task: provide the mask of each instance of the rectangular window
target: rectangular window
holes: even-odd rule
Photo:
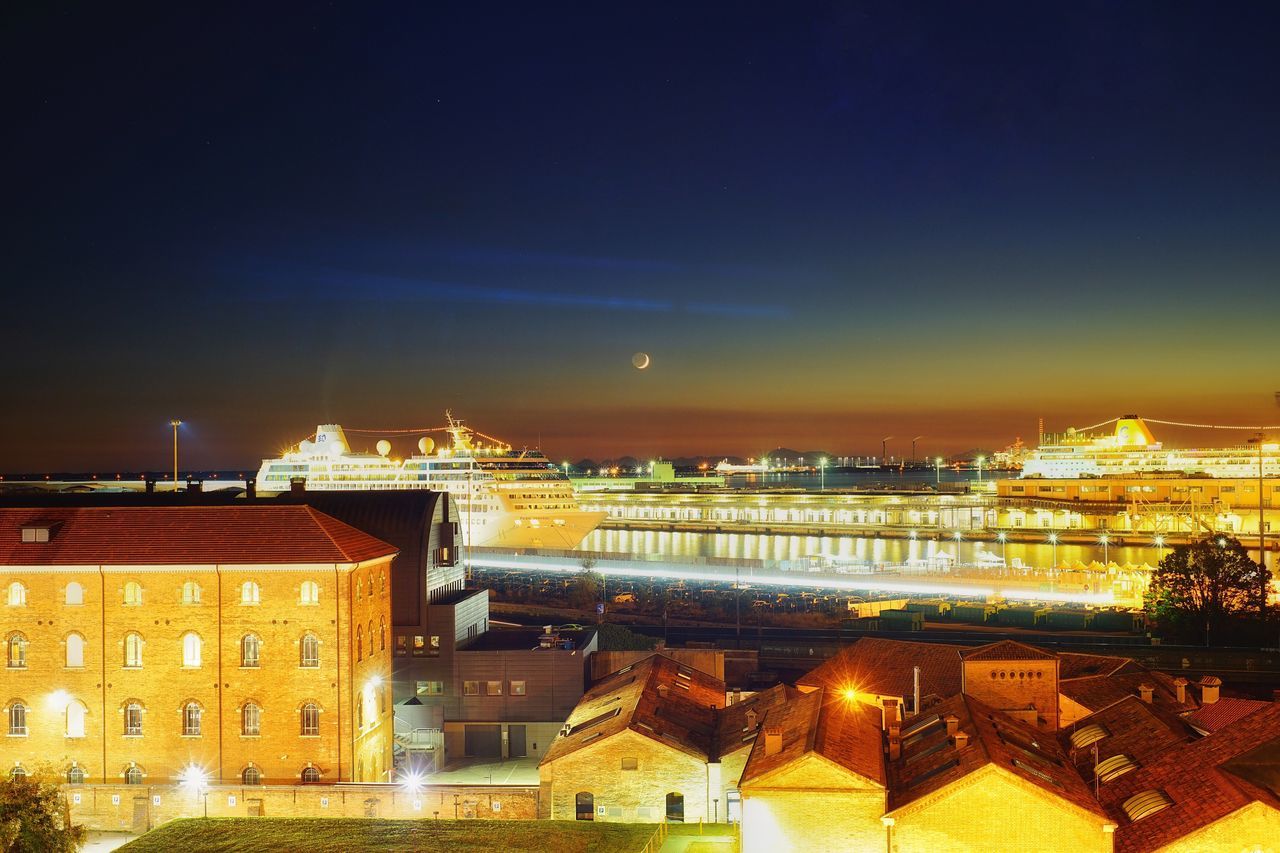
[[[414,635],[413,640],[413,656],[424,656],[426,653],[426,641],[424,636],[420,635]]]
[[[403,656],[407,654],[408,639],[406,635],[396,635],[395,640],[395,654],[398,656]]]
[[[486,681],[486,695],[491,696],[502,696],[502,681]]]
[[[427,655],[433,657],[438,657],[440,653],[440,636],[436,635],[431,635]]]
[[[463,681],[463,696],[476,696],[480,695],[480,681]]]
[[[436,696],[443,695],[443,682],[439,681],[418,681],[416,684],[416,691],[418,695],[423,695]]]
[[[526,681],[521,680],[519,681],[510,681],[510,695],[515,696],[522,696],[526,695]]]
[[[633,771],[638,769],[638,759],[633,757],[623,757],[621,760],[621,770],[626,771]]]

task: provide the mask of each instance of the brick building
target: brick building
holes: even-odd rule
[[[179,778],[194,766],[209,780],[250,784],[387,780],[392,762],[391,663],[389,567],[395,548],[306,505],[57,507],[0,509],[0,576],[6,664],[0,671],[0,694],[6,727],[2,760],[11,775],[52,767],[72,783],[158,784]]]

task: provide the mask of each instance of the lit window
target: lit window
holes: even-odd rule
[[[124,735],[129,736],[141,736],[143,732],[142,729],[142,708],[140,704],[136,702],[129,702],[124,709]]]
[[[7,667],[14,669],[22,669],[27,667],[27,656],[28,642],[23,634],[15,632],[9,635],[7,641]]]
[[[15,581],[8,585],[8,591],[7,602],[9,606],[25,606],[26,602],[26,588],[22,583]]]
[[[64,600],[66,605],[83,605],[83,586],[79,583],[74,581],[67,584],[64,595]]]
[[[258,768],[250,764],[242,773],[242,783],[246,785],[257,785],[261,784],[261,774]]]
[[[515,696],[522,696],[526,695],[526,681],[522,680],[516,681],[514,680],[510,682],[510,695]]]
[[[502,681],[486,681],[486,695],[491,696],[502,696]]]
[[[363,659],[363,630],[361,626],[357,626],[356,631],[356,645],[355,658],[357,662]]]
[[[439,656],[441,647],[440,642],[440,636],[436,635],[430,636],[430,640],[428,652],[428,656],[435,657]]]
[[[395,654],[398,656],[403,656],[407,654],[407,641],[408,639],[406,635],[396,635],[395,640]]]
[[[9,706],[8,713],[8,734],[11,736],[27,736],[27,707],[22,701],[16,701]]]
[[[182,732],[184,736],[201,736],[201,725],[202,711],[199,705],[194,702],[189,702],[184,706],[183,713],[183,730]]]
[[[131,765],[125,772],[125,784],[132,785],[141,785],[143,780],[143,774],[140,768],[135,765]]]
[[[317,636],[312,633],[305,633],[302,638],[301,643],[300,666],[307,668],[318,668],[320,664],[320,657],[319,640]]]
[[[313,581],[304,581],[300,587],[300,604],[307,605],[314,605],[319,603],[319,588],[317,583]]]
[[[260,589],[258,584],[252,581],[245,581],[241,587],[241,605],[258,605],[260,602]]]
[[[241,667],[254,668],[259,667],[260,663],[260,648],[261,642],[259,637],[254,634],[247,634],[242,638],[241,645],[242,660]]]
[[[260,736],[260,730],[261,708],[253,702],[249,702],[244,705],[242,709],[242,736]]]
[[[302,783],[309,784],[319,783],[321,778],[319,771],[315,767],[308,766],[302,771],[301,778]]]
[[[77,765],[72,765],[67,774],[67,780],[69,784],[77,785],[85,783],[85,771]]]
[[[124,666],[127,668],[140,668],[142,664],[143,641],[140,635],[131,631],[125,636],[124,643]]]
[[[387,637],[385,617],[380,617],[379,628],[379,651],[385,651],[386,645],[386,635]]]
[[[65,714],[65,736],[69,738],[85,738],[85,721],[87,713],[87,708],[81,701],[73,699],[67,703]]]
[[[413,656],[422,656],[425,654],[426,646],[426,640],[424,636],[420,635],[414,635],[413,640]]]
[[[201,666],[201,640],[199,636],[193,632],[189,632],[183,635],[182,642],[183,666],[189,668],[196,668]]]
[[[183,583],[182,592],[182,604],[189,605],[199,604],[201,600],[201,587],[196,581],[187,581]]]
[[[143,601],[143,591],[141,586],[137,582],[131,581],[125,584],[124,589],[124,604],[127,606],[140,606]]]
[[[463,696],[476,696],[480,695],[480,681],[463,681]]]
[[[315,703],[309,702],[304,704],[301,710],[301,727],[300,732],[302,736],[319,736],[319,708]]]

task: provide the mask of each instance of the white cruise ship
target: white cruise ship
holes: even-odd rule
[[[566,474],[538,451],[513,451],[509,444],[476,442],[473,431],[449,416],[447,430],[451,445],[437,449],[431,437],[420,437],[413,454],[401,459],[392,456],[393,445],[385,438],[377,443],[377,453],[352,451],[340,424],[320,425],[312,438],[303,441],[277,459],[265,459],[257,475],[258,492],[287,492],[295,478],[304,478],[308,491],[352,490],[425,489],[448,492],[458,512],[462,540],[476,546],[525,548],[575,548],[607,515],[580,509]]]
[[[1228,448],[1182,449],[1166,448],[1156,440],[1145,422],[1135,415],[1118,418],[1112,434],[1089,434],[1072,430],[1029,453],[1023,463],[1022,477],[1069,478],[1119,476],[1150,472],[1163,472],[1219,478],[1257,478],[1259,446],[1246,444]],[[1263,474],[1268,478],[1280,476],[1280,444],[1262,443]]]

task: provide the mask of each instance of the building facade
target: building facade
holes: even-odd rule
[[[7,663],[0,671],[5,730],[3,761],[10,775],[52,770],[73,783],[156,784],[185,779],[252,784],[388,780],[392,754],[390,564],[395,548],[307,506],[73,507],[0,510],[0,573],[5,592],[2,610]]]

